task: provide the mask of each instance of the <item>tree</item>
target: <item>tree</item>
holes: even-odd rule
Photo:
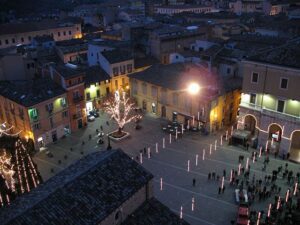
[[[117,122],[118,126],[118,134],[121,135],[123,130],[124,126],[132,121],[136,121],[140,120],[142,116],[135,111],[134,110],[135,106],[135,102],[131,99],[127,97],[125,92],[123,92],[120,97],[120,95],[119,91],[116,91],[114,95],[109,97],[108,98],[108,99],[104,101],[103,105],[104,111],[110,115],[111,119],[113,119]]]

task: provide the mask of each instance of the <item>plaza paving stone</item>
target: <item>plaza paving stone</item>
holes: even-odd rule
[[[182,138],[175,141],[175,137],[172,135],[172,143],[169,145],[169,135],[162,132],[161,126],[167,123],[165,120],[151,116],[145,116],[141,124],[143,129],[139,130],[134,130],[134,124],[129,124],[125,126],[125,130],[130,132],[131,137],[118,143],[111,142],[112,148],[120,148],[135,159],[144,147],[151,149],[151,157],[149,160],[147,154],[143,156],[143,166],[151,172],[155,176],[154,181],[154,196],[178,214],[182,205],[183,209],[183,217],[193,225],[205,224],[212,225],[221,225],[230,224],[230,220],[235,219],[237,214],[237,205],[234,199],[234,188],[229,186],[229,181],[230,169],[238,169],[238,156],[241,154],[245,155],[244,164],[251,153],[239,147],[229,146],[224,139],[223,146],[219,145],[221,133],[204,136],[198,133],[185,133]],[[34,158],[44,179],[48,179],[55,174],[75,161],[82,157],[81,150],[85,155],[95,151],[105,151],[107,146],[107,141],[105,138],[105,144],[100,146],[96,144],[97,139],[96,132],[102,124],[105,134],[117,128],[116,124],[110,121],[110,126],[105,125],[108,119],[107,115],[102,114],[96,121],[89,123],[88,127],[75,133],[56,143],[49,146],[48,149],[54,154],[53,158],[46,157],[45,152],[38,152]],[[250,181],[254,173],[256,179],[264,179],[265,174],[271,174],[273,169],[277,169],[280,164],[284,166],[287,161],[270,157],[270,162],[267,168],[266,172],[262,172],[262,163],[264,156],[254,163],[249,159],[250,171]],[[207,174],[214,171],[222,177],[223,169],[226,169],[227,175],[225,182],[225,194],[218,195],[218,188],[221,182],[207,180]],[[250,209],[261,210],[266,210],[269,203],[273,201],[273,196],[265,201],[255,202]],[[282,186],[281,196],[284,196],[287,187],[286,182],[279,177],[277,184]],[[300,171],[299,164],[289,163],[289,169],[292,169],[295,173]],[[209,145],[214,143],[218,139],[218,146],[216,152],[213,145],[212,155],[209,154]],[[191,209],[191,203],[193,196],[195,200],[195,207],[193,212]],[[166,143],[166,148],[162,150],[162,140],[164,136]],[[155,143],[159,143],[159,153],[155,153]],[[163,178],[163,191],[160,190],[160,178]],[[190,161],[190,172],[187,171],[187,165],[189,159]],[[193,187],[192,181],[195,177],[197,186]],[[205,149],[205,160],[202,160],[203,149]],[[197,153],[198,155],[198,166],[195,165]],[[92,140],[87,140],[90,133],[92,136]],[[68,156],[67,160],[64,159],[64,154]],[[55,173],[50,172],[52,167]],[[74,149],[71,153],[70,146]],[[82,141],[86,142],[82,147]],[[62,163],[58,164],[59,159]]]

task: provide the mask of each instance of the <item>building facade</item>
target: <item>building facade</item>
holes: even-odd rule
[[[51,71],[50,75],[53,80],[62,87],[66,90],[66,94],[67,100],[69,104],[69,110],[70,128],[69,132],[73,132],[87,125],[87,116],[85,98],[85,88],[84,83],[85,71],[78,66],[72,64],[68,64],[62,65],[53,65],[50,71]]]
[[[34,142],[37,150],[44,147],[48,144],[56,141],[65,136],[70,128],[69,114],[69,110],[66,92],[52,81],[48,78],[43,80],[27,81],[22,83],[18,82],[10,83],[12,82],[1,82],[0,111],[0,118],[2,123],[6,122],[10,125],[14,126],[15,132],[20,132],[20,136],[27,139],[32,139]]]
[[[293,66],[280,65],[280,60],[273,61],[268,63],[252,59],[254,61],[246,60],[242,62],[242,72],[244,77],[238,127],[244,129],[251,131],[252,135],[258,137],[258,144],[269,149],[273,152],[279,152],[280,156],[290,154],[290,158],[299,162],[300,142],[300,101],[299,88],[297,85],[300,81],[300,69]],[[280,48],[278,51],[280,55]]]
[[[240,99],[240,92],[239,88],[228,89],[219,93],[217,90],[219,83],[211,73],[195,64],[191,63],[178,63],[166,65],[155,65],[144,71],[130,75],[131,95],[136,99],[138,106],[146,112],[153,114],[159,117],[165,118],[171,121],[177,121],[186,125],[189,123],[190,126],[200,126],[204,128],[209,132],[213,132],[227,125],[235,123]],[[187,86],[191,81],[196,82],[201,86],[210,88],[201,88],[199,94],[195,95],[191,95],[186,89]],[[224,83],[220,82],[220,85],[227,85]],[[190,74],[199,74],[194,76]]]
[[[55,41],[59,41],[68,40],[76,38],[82,38],[81,27],[81,23],[79,19],[72,18],[72,19],[60,21],[53,21],[55,20],[27,23],[5,24],[0,25],[0,48],[7,48],[13,46],[30,44],[33,38],[37,36],[41,36],[48,35],[52,36]]]

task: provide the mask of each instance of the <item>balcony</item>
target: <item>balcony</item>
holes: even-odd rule
[[[77,97],[73,97],[73,103],[76,104],[84,100],[84,97],[82,96],[75,96]]]
[[[259,112],[265,115],[272,117],[280,118],[280,119],[298,123],[300,122],[300,118],[299,116],[295,116],[290,114],[285,114],[287,113],[280,112],[263,107],[253,104],[249,103],[241,102],[240,106],[245,108],[254,110]]]
[[[259,106],[251,103],[241,102],[240,105],[242,107],[258,111],[262,112],[260,111],[262,111],[262,107]]]
[[[273,110],[268,109],[264,108],[263,107],[262,112],[263,114],[267,115],[267,116],[280,118],[280,119],[289,121],[293,122],[298,123],[300,122],[300,118],[298,115],[298,117],[296,116],[284,113]]]

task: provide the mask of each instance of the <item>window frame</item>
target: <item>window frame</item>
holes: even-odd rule
[[[285,77],[280,77],[280,81],[279,88],[282,90],[288,90],[288,87],[289,79]],[[287,88],[283,88],[282,85],[282,81],[283,79],[287,80],[286,87]]]
[[[276,104],[276,110],[277,112],[284,113],[285,112],[286,102],[286,101],[281,99],[277,99]],[[278,110],[279,102],[279,101],[283,102],[283,107],[282,112]]]
[[[259,73],[257,72],[252,72],[251,77],[251,83],[254,84],[258,84],[259,82]],[[257,80],[255,83],[253,80],[253,75],[256,74],[257,74]]]

